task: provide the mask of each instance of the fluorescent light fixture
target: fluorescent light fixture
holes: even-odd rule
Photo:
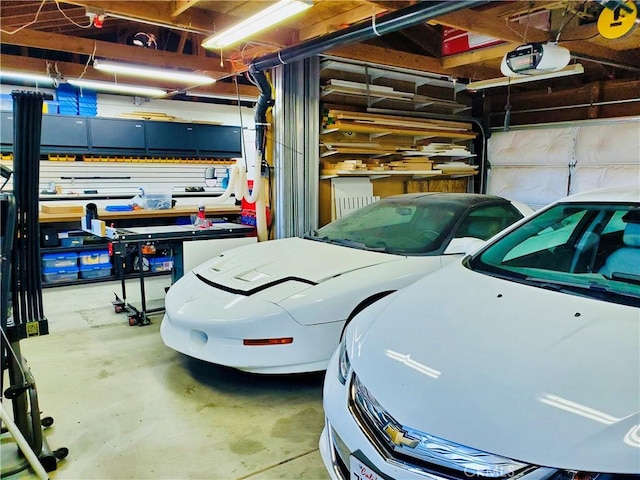
[[[46,75],[11,71],[1,70],[0,75],[3,79],[12,80],[16,80],[28,82],[32,82],[38,84],[54,85],[54,79]]]
[[[128,94],[137,96],[150,97],[158,97],[165,96],[167,92],[161,89],[155,88],[121,84],[88,80],[72,79],[68,79],[67,83],[79,88],[83,88],[110,93]]]
[[[466,89],[470,91],[475,91],[484,89],[517,84],[536,81],[561,77],[584,73],[584,67],[580,64],[572,64],[560,70],[544,74],[526,75],[510,77],[503,77],[468,83]]]
[[[229,28],[207,38],[202,44],[203,47],[209,49],[218,49],[229,46],[245,38],[255,34],[303,11],[312,6],[312,2],[299,0],[281,0],[267,8]]]
[[[98,70],[118,74],[140,77],[175,81],[188,83],[207,84],[213,83],[217,80],[208,76],[191,72],[160,68],[156,68],[144,66],[96,59],[93,62],[93,67]]]

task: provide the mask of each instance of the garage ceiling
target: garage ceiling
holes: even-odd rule
[[[42,73],[56,69],[62,76],[112,81],[113,77],[91,68],[91,59],[100,58],[207,72],[222,81],[210,86],[165,85],[166,81],[143,82],[157,86],[234,94],[237,88],[228,80],[245,69],[252,59],[346,28],[359,22],[367,22],[416,3],[412,1],[384,1],[314,0],[312,7],[293,19],[253,38],[249,42],[221,52],[206,51],[199,46],[206,37],[262,9],[271,2],[259,1],[176,0],[165,1],[1,0],[0,5],[2,54],[0,60],[3,69]],[[559,38],[560,44],[570,50],[573,61],[582,63],[585,74],[561,80],[571,85],[618,80],[640,81],[640,26],[621,38],[605,39],[598,33],[597,20],[605,5],[617,2],[539,0],[535,1],[495,1],[440,16],[428,22],[357,44],[342,45],[324,54],[442,74],[466,80],[480,80],[500,77],[500,61],[504,54],[522,43],[547,41]],[[442,56],[444,33],[448,26],[497,39],[501,42],[483,48]],[[154,33],[157,48],[143,48],[132,45],[131,40],[137,32]],[[105,16],[102,28],[91,25],[87,12]],[[255,94],[253,86],[240,84],[240,93]]]

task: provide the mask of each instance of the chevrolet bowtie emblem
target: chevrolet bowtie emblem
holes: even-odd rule
[[[396,427],[389,422],[384,428],[384,430],[387,434],[392,443],[398,446],[405,446],[411,448],[415,448],[419,444],[419,440],[410,436],[406,434],[406,432]]]

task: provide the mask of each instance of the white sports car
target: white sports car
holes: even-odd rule
[[[198,359],[250,372],[274,374],[319,371],[325,369],[329,359],[338,344],[345,322],[367,305],[458,258],[475,243],[480,243],[532,211],[526,206],[514,204],[500,197],[476,194],[420,193],[385,198],[339,219],[302,238],[291,238],[269,241],[235,248],[198,266],[171,286],[165,298],[166,313],[161,325],[162,340],[168,347]]]
[[[323,400],[326,420],[320,443],[321,456],[332,479],[417,479],[628,480],[640,478],[640,190],[620,188],[577,195],[553,204],[497,235],[472,255],[458,261],[367,307],[349,323],[326,372]]]

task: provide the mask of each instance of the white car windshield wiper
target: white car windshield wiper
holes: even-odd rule
[[[553,280],[529,276],[524,279],[525,281],[540,287],[555,291],[577,293],[577,291],[585,291],[597,294],[609,294],[618,295],[634,299],[640,298],[638,295],[631,292],[624,292],[606,285],[592,282],[586,283],[574,282],[559,280]]]
[[[374,251],[382,251],[382,252],[386,251],[386,247],[368,247],[365,243],[347,239],[337,239],[333,238],[326,240],[330,243],[333,243],[338,245],[350,247],[367,250]]]

